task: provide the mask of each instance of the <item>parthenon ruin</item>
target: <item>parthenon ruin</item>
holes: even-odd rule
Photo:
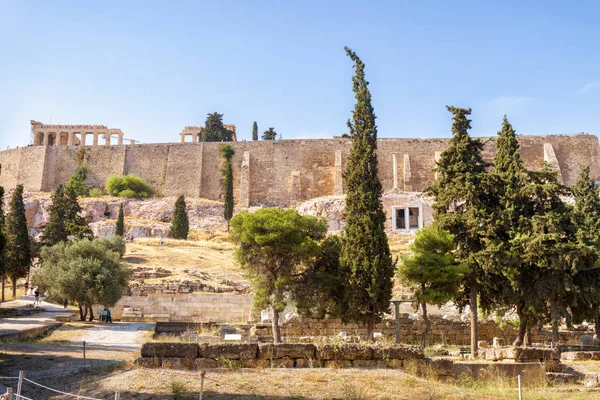
[[[33,145],[47,146],[68,145],[66,146],[77,145],[86,146],[86,136],[93,135],[92,145],[97,147],[99,135],[104,135],[105,139],[105,145],[111,146],[111,136],[117,136],[118,140],[116,145],[123,145],[123,132],[119,129],[112,128],[102,125],[72,125],[44,124],[34,120],[30,120],[33,139]],[[135,144],[135,140],[130,140],[130,144]]]

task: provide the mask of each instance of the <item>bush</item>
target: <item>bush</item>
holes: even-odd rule
[[[140,177],[133,175],[111,175],[107,180],[105,186],[106,192],[111,195],[120,197],[131,198],[146,198],[152,195],[154,191],[151,185],[147,183]]]
[[[99,188],[92,188],[91,190],[90,188],[89,195],[91,197],[102,197],[104,194],[103,190]]]

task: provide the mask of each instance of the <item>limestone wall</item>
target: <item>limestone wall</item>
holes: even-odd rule
[[[205,321],[216,322],[247,322],[252,307],[253,295],[214,294],[192,293],[190,294],[151,295],[145,296],[123,296],[112,309],[112,315],[114,319],[119,320],[123,317],[123,308],[139,309],[127,320],[132,321],[186,321],[201,322]]]
[[[341,194],[340,178],[350,150],[350,141],[346,139],[319,139],[315,140],[258,141],[229,143],[236,150],[233,158],[234,194],[236,202],[249,199],[249,204],[294,204],[317,197]],[[159,144],[85,147],[83,159],[88,167],[88,185],[101,187],[110,174],[128,173],[138,175],[152,183],[160,195],[197,197],[218,200],[222,197],[220,143],[186,143],[182,144]],[[379,174],[384,191],[420,192],[435,180],[435,159],[448,145],[448,139],[381,139],[378,143]],[[0,184],[9,188],[22,182],[29,191],[51,191],[59,184],[64,183],[82,159],[78,146],[34,146],[0,152]],[[599,144],[597,136],[581,134],[577,135],[527,136],[519,137],[522,156],[528,168],[539,168],[545,159],[559,169],[564,183],[572,183],[576,178],[580,164],[589,165],[593,178],[600,180]],[[491,162],[495,151],[494,138],[481,138],[485,143],[483,157]],[[242,179],[242,162],[246,154],[248,179]],[[243,181],[243,194],[239,191]]]

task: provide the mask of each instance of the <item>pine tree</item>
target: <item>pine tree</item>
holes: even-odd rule
[[[347,189],[346,204],[346,224],[343,231],[340,267],[346,277],[347,293],[346,304],[346,312],[342,319],[367,324],[368,336],[372,339],[374,324],[380,321],[384,313],[389,312],[395,266],[391,256],[384,225],[386,219],[381,201],[382,186],[377,174],[378,164],[376,152],[377,146],[377,130],[371,98],[364,72],[365,65],[355,53],[346,47],[345,51],[354,63],[355,73],[353,80],[353,90],[355,94],[356,102],[352,118],[348,123],[352,144],[344,177],[344,182]]]
[[[23,200],[23,185],[17,185],[12,195],[9,206],[9,211],[6,218],[6,236],[7,244],[6,257],[8,274],[12,281],[14,298],[16,295],[17,280],[27,275],[30,262],[30,245],[25,208]]]
[[[115,235],[117,235],[123,237],[125,236],[124,215],[123,207],[123,203],[120,203],[119,209],[118,216],[115,228]]]
[[[223,114],[217,112],[207,114],[207,118],[200,134],[200,142],[211,142],[232,141],[233,133],[232,131],[226,129],[222,121]]]
[[[262,140],[272,140],[270,141],[276,140],[278,134],[277,133],[272,126],[266,131],[264,132],[262,136]]]
[[[180,239],[187,240],[188,235],[189,231],[189,224],[184,196],[180,195],[176,201],[174,211],[173,218],[171,222],[170,236],[175,239]]]
[[[257,123],[258,122],[254,121],[252,131],[252,139],[253,141],[257,141],[258,139],[258,128]]]
[[[222,169],[223,180],[224,217],[227,222],[227,230],[229,233],[230,221],[233,216],[233,211],[234,207],[233,200],[233,176],[231,158],[235,153],[233,148],[229,145],[220,146],[220,153],[224,161]]]
[[[0,278],[2,282],[1,295],[1,299],[4,303],[5,297],[4,289],[5,287],[5,282],[7,270],[5,254],[6,248],[5,222],[4,207],[4,188],[0,185]]]
[[[468,131],[471,127],[468,117],[472,110],[447,106],[448,111],[453,114],[452,135],[449,148],[442,152],[436,168],[439,178],[425,191],[435,197],[434,208],[434,218],[439,227],[451,233],[457,246],[456,258],[470,268],[470,273],[466,275],[457,302],[459,306],[470,305],[471,313],[471,357],[477,357],[478,324],[477,320],[478,304],[478,294],[483,301],[488,301],[480,284],[488,282],[485,272],[480,263],[482,259],[480,253],[485,247],[485,237],[490,235],[485,231],[490,225],[489,211],[492,207],[487,203],[493,198],[488,191],[490,185],[486,173],[486,165],[481,156],[483,145],[480,141],[470,137]]]

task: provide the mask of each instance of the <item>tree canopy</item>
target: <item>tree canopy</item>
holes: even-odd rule
[[[258,128],[257,123],[258,122],[254,121],[252,131],[252,139],[253,141],[257,141],[258,139]]]
[[[199,140],[202,142],[220,142],[224,141],[227,142],[232,141],[233,136],[233,132],[225,128],[222,121],[223,115],[217,112],[207,114],[207,116],[204,127],[201,129]]]
[[[130,274],[130,270],[119,262],[124,248],[123,238],[116,236],[110,239],[78,240],[71,242],[62,242],[50,247],[45,247],[42,251],[42,264],[34,277],[35,283],[44,290],[48,290],[50,297],[57,299],[67,297],[79,305],[81,320],[85,320],[88,310],[91,321],[93,317],[92,305],[98,304],[108,307],[114,306],[121,297],[127,285]]]
[[[117,221],[115,227],[115,235],[122,237],[126,236],[125,235],[124,215],[123,204],[124,203],[120,203]]]
[[[154,188],[142,178],[134,175],[110,175],[107,180],[105,185],[105,189],[108,194],[124,198],[146,198],[151,196],[154,192]]]
[[[276,131],[275,131],[273,127],[270,127],[269,129],[262,134],[262,140],[276,140],[278,135]]]
[[[73,189],[59,185],[55,190],[52,196],[52,203],[49,209],[49,221],[46,225],[42,237],[42,243],[46,246],[51,246],[62,241],[66,241],[71,237],[76,239],[87,238],[92,238],[93,234],[84,218],[81,214],[82,210],[78,202],[77,195]]]
[[[253,284],[255,307],[260,308],[270,308],[272,315],[273,334],[275,343],[281,342],[281,335],[279,327],[279,312],[283,311],[286,304],[285,293],[290,291],[294,276],[298,273],[300,266],[309,264],[320,254],[319,241],[323,239],[327,231],[327,224],[325,220],[309,216],[303,216],[293,209],[283,210],[279,208],[263,208],[253,213],[244,211],[236,215],[231,221],[230,239],[238,246],[234,254],[235,258]]]
[[[174,209],[173,218],[171,222],[170,235],[172,238],[177,239],[187,240],[189,231],[189,224],[187,212],[185,199],[183,195],[180,195],[176,200]]]
[[[219,150],[223,161],[222,171],[223,179],[223,190],[224,212],[224,217],[227,222],[227,229],[229,232],[230,222],[233,215],[234,206],[233,197],[233,173],[231,159],[235,153],[234,149],[229,145],[222,145]]]
[[[30,263],[30,245],[24,201],[23,200],[23,185],[17,185],[12,195],[9,205],[9,211],[6,217],[6,225],[5,230],[7,246],[5,254],[6,258],[7,273],[10,277],[12,281],[13,297],[16,296],[17,279],[26,277]]]

